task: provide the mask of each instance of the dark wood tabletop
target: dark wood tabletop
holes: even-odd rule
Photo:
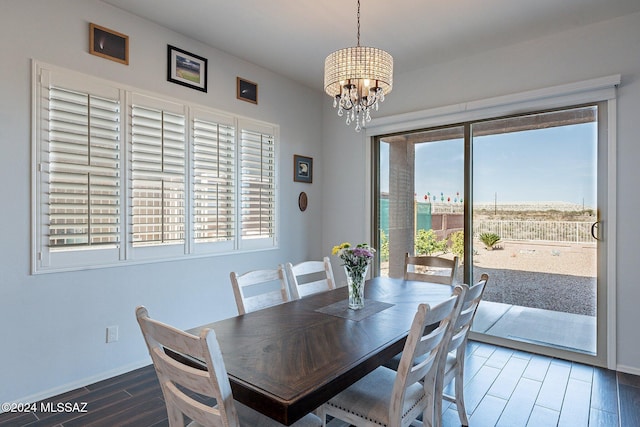
[[[290,425],[391,358],[402,350],[409,329],[419,303],[437,304],[451,295],[452,286],[420,282],[408,282],[401,279],[375,278],[366,282],[364,313],[346,310],[347,291],[346,287],[310,296],[283,304],[205,325],[187,331],[196,334],[204,327],[213,328],[219,341],[235,399],[286,425]]]

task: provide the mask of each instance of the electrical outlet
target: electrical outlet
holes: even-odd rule
[[[108,328],[107,326],[106,337],[106,342],[109,343],[113,342],[118,341],[118,326],[109,326]]]

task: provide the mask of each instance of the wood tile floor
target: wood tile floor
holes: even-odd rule
[[[640,427],[640,377],[476,342],[471,342],[468,348],[465,378],[466,403],[471,427],[492,426],[543,426],[603,426]],[[132,426],[141,427],[154,426],[169,426],[160,388],[152,366],[148,366],[129,373],[93,384],[37,403],[36,407],[48,410],[22,414],[8,413],[0,414],[0,426],[102,426],[109,427]],[[455,407],[445,403],[443,410],[443,426],[448,427],[460,425]],[[60,403],[70,405],[76,412],[55,411]],[[79,412],[85,402],[87,412]]]

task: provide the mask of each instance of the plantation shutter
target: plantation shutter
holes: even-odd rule
[[[43,89],[48,107],[48,115],[44,114],[44,124],[48,138],[44,153],[48,192],[48,245],[51,250],[60,249],[119,245],[120,241],[120,105],[119,99],[111,99],[54,86]]]
[[[253,239],[274,238],[275,232],[275,140],[273,132],[266,133],[260,130],[242,129],[240,141],[241,151],[241,218],[242,240]]]
[[[33,274],[121,265],[149,261],[181,259],[206,255],[273,248],[277,242],[277,154],[278,126],[147,93],[143,94],[113,82],[34,61],[32,88],[33,111],[32,166],[32,250],[31,265]]]
[[[194,238],[197,243],[209,242],[232,241],[234,238],[235,220],[235,129],[233,125],[202,119],[196,117],[193,121],[193,163],[194,209],[193,215],[194,227]]]
[[[144,96],[135,97],[131,110],[131,147],[132,241],[133,247],[163,244],[183,244],[185,239],[185,169],[186,153],[185,116],[157,106],[148,106],[151,102],[144,103]],[[139,97],[142,101],[136,102]]]

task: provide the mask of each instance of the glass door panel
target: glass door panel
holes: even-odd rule
[[[490,280],[473,327],[473,331],[501,338],[595,356],[597,352],[597,332],[598,242],[592,234],[593,226],[598,220],[597,184],[598,180],[598,116],[597,105],[481,122],[472,125],[473,181],[472,223],[473,227],[473,278],[477,281],[481,273],[489,273]]]
[[[451,258],[455,255],[462,261],[464,252],[464,127],[456,126],[382,137],[376,139],[379,158],[376,165],[378,169],[377,198],[378,237],[376,242],[378,249],[377,275],[402,278],[405,253],[441,256]]]

